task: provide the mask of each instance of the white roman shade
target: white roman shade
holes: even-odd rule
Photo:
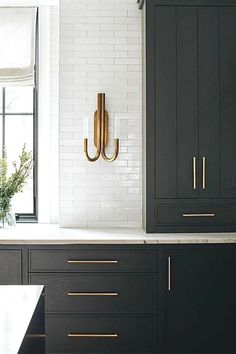
[[[34,85],[35,46],[36,19],[37,7],[0,7],[0,82],[0,86],[17,86]]]

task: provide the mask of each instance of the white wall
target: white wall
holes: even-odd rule
[[[141,63],[142,52],[141,47],[141,12],[138,8],[136,0],[61,0],[60,9],[60,215],[59,222],[62,227],[76,226],[81,227],[141,227],[142,222],[141,183],[142,150]],[[92,121],[93,113],[96,108],[96,92],[106,92],[107,109],[110,115],[110,152],[114,151],[112,141],[115,117],[119,116],[121,120],[120,147],[120,153],[118,159],[112,163],[107,163],[102,160],[92,163],[86,161],[83,152],[83,116],[90,116],[90,153],[93,154],[92,139]]]

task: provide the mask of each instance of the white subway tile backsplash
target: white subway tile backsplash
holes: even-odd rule
[[[61,0],[60,19],[60,226],[65,227],[141,227],[141,155],[142,144],[141,69],[141,15],[135,0]],[[83,117],[89,116],[89,147],[90,155],[94,154],[92,123],[94,111],[96,110],[96,96],[98,92],[106,92],[106,106],[109,113],[110,127],[110,141],[107,150],[110,155],[113,151],[113,137],[115,117],[120,117],[120,153],[118,159],[112,163],[107,163],[101,160],[91,163],[86,160],[83,153]]]

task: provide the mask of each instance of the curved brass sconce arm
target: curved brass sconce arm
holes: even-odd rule
[[[104,160],[108,161],[106,162],[111,162],[115,161],[118,156],[119,152],[119,139],[114,139],[114,143],[115,151],[113,156],[112,157],[108,157],[106,154],[105,150],[105,146],[102,146],[101,153],[102,156]]]
[[[90,157],[88,153],[88,139],[86,138],[84,138],[84,151],[87,158],[90,162],[94,162],[99,158],[101,151],[101,147],[99,147],[101,146],[97,147],[97,149],[96,153],[94,157]]]
[[[105,109],[105,93],[99,93],[97,97],[97,104],[98,108],[94,115],[94,144],[97,149],[95,156],[91,158],[88,153],[88,139],[84,137],[84,151],[87,159],[91,162],[95,161],[99,158],[100,154],[106,162],[113,162],[118,157],[119,151],[119,139],[114,140],[115,151],[113,157],[108,157],[105,150],[108,140],[108,121],[109,119],[108,114]]]
[[[86,138],[84,138],[84,151],[87,159],[91,162],[95,162],[100,157],[101,151],[101,126],[102,128],[101,119],[101,97],[99,94],[97,98],[97,103],[98,109],[94,114],[94,142],[97,149],[94,157],[90,157],[88,153],[88,139]]]

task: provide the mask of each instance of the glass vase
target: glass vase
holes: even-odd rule
[[[12,211],[11,211],[7,213],[4,217],[0,219],[0,229],[3,228],[1,229],[6,228],[4,229],[10,228],[14,228],[16,226],[16,222],[15,213]]]

